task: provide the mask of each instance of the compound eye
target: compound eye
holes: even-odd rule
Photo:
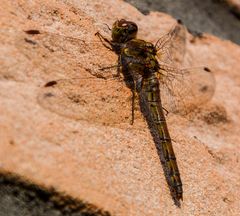
[[[125,27],[129,24],[128,23],[125,19],[122,19],[119,21],[118,22],[119,27]]]
[[[129,32],[129,33],[133,33],[137,31],[137,26],[135,24],[131,24],[130,26],[129,24],[129,30],[128,28]]]

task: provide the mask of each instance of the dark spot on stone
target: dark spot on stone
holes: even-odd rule
[[[50,51],[51,52],[55,52],[55,50],[51,47],[48,45],[44,44],[44,47]]]
[[[44,86],[45,87],[49,87],[53,86],[57,84],[57,81],[51,81],[47,82]]]
[[[208,152],[212,157],[213,159],[214,157],[214,161],[215,159],[217,163],[218,162],[220,164],[224,164],[224,155],[221,155],[221,153],[215,152],[212,150],[208,148],[207,150]]]
[[[202,92],[206,92],[208,90],[208,86],[204,86],[200,88],[201,93]]]
[[[226,197],[224,197],[222,198],[224,202],[229,203],[232,201],[230,200]]]
[[[40,34],[40,32],[41,31],[37,30],[31,29],[33,30],[26,30],[25,33],[33,35]]]
[[[80,103],[80,100],[78,98],[74,98],[73,101],[75,103]]]
[[[80,97],[82,96],[78,95],[71,95],[67,97],[74,103],[82,105],[87,104],[87,101]]]
[[[45,92],[44,97],[53,97],[55,95],[53,93],[49,92],[47,93],[46,94]]]
[[[204,121],[208,124],[213,124],[224,123],[228,122],[226,111],[222,109],[218,109],[213,111],[212,111],[208,113],[203,117]]]
[[[26,42],[32,45],[36,45],[37,43],[37,42],[27,38],[24,38],[25,42]]]
[[[177,23],[183,25],[183,21],[181,19],[177,19]]]
[[[14,140],[10,140],[9,143],[11,145],[15,145],[15,144]]]

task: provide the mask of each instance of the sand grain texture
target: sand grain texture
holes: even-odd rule
[[[156,37],[168,31],[175,21],[168,15],[155,12],[145,16],[128,4],[121,1],[37,1],[24,1],[19,0],[12,2],[2,1],[0,24],[1,33],[0,38],[0,113],[0,169],[18,174],[36,183],[51,186],[70,195],[89,202],[109,211],[114,215],[234,215],[240,212],[239,200],[240,192],[239,138],[240,128],[240,64],[240,47],[228,41],[224,41],[205,33],[203,37],[195,38],[189,35],[185,60],[187,66],[209,65],[212,69],[216,79],[216,91],[211,101],[192,116],[191,121],[178,115],[170,114],[167,118],[169,129],[174,140],[174,146],[184,187],[184,200],[180,209],[175,206],[170,196],[156,149],[146,124],[139,118],[132,127],[127,121],[118,124],[104,125],[82,120],[71,114],[65,116],[45,108],[39,102],[39,93],[46,82],[53,80],[88,76],[102,66],[114,65],[117,59],[114,53],[108,52],[96,42],[95,32],[100,31],[107,35],[107,28],[103,23],[110,25],[118,18],[130,19],[139,25],[139,37],[156,42]],[[27,34],[23,31],[37,28],[42,34]],[[120,93],[128,94],[128,89],[124,86]],[[116,103],[118,110],[125,112],[123,108]],[[105,89],[106,95],[110,89]],[[106,101],[106,107],[111,106]],[[115,94],[114,86],[111,90]],[[118,120],[117,114],[114,121]]]

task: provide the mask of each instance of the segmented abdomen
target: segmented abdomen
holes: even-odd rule
[[[146,104],[150,113],[151,117],[152,124],[157,132],[160,140],[161,145],[162,153],[168,174],[167,179],[170,187],[173,193],[178,200],[182,198],[182,183],[180,177],[180,175],[175,156],[173,149],[171,140],[167,126],[163,110],[161,103],[159,88],[159,82],[157,78],[153,73],[150,77],[144,79],[142,89],[144,92]]]

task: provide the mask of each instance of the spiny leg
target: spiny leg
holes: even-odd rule
[[[103,45],[104,46],[108,49],[112,51],[115,51],[112,49],[112,45],[113,45],[111,41],[110,41],[106,38],[99,32],[96,32],[95,35],[96,37],[97,35]],[[106,45],[107,42],[108,45]],[[109,45],[111,46],[108,46]]]
[[[119,63],[118,65],[114,65],[106,67],[99,68],[99,70],[103,71],[104,70],[113,69],[111,68],[116,68],[120,67]]]
[[[108,30],[112,31],[110,30],[112,30],[109,26],[108,24],[104,23],[103,24],[107,26]]]
[[[162,106],[163,110],[167,113],[165,115],[166,117],[169,113],[169,111],[165,108]]]
[[[121,55],[119,55],[118,58],[118,64],[116,65],[114,65],[106,67],[101,68],[99,69],[103,71],[104,70],[112,69],[113,68],[117,68],[117,75],[116,73],[115,77],[120,77],[121,69],[122,66],[121,61]]]
[[[121,57],[119,55],[118,60],[118,64],[117,65],[113,65],[106,67],[99,68],[99,70],[104,71],[104,70],[108,70],[113,68],[117,68],[117,73],[112,75],[114,76],[112,77],[119,78],[121,77],[120,72],[121,74],[122,67],[121,60],[120,62]]]
[[[114,45],[115,45],[114,43],[110,41],[106,38],[99,32],[95,33],[96,37],[97,35],[98,37],[103,45],[103,46],[112,51],[116,51],[114,49]],[[117,68],[117,74],[113,76],[118,77],[120,77],[121,65],[122,67],[121,63],[120,56],[119,54],[118,60],[118,64],[116,65],[114,65],[106,67],[99,68],[99,70],[103,71],[106,70],[114,68]],[[105,44],[107,43],[108,45]]]

